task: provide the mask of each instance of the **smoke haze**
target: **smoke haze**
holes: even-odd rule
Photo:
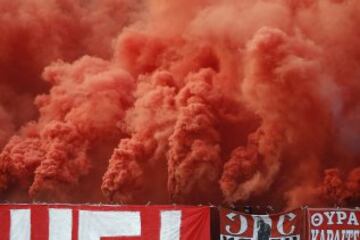
[[[307,204],[313,206],[354,206],[360,203],[360,25],[360,2],[356,0],[199,0],[192,1],[168,0],[70,0],[0,0],[0,148],[0,193],[2,201],[41,201],[147,203],[233,203],[273,205],[281,209]]]

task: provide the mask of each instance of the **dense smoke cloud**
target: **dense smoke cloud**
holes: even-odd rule
[[[71,1],[61,0],[43,1],[0,1],[0,79],[0,145],[3,149],[0,155],[0,187],[3,200],[94,201],[112,201],[126,203],[143,203],[149,201],[160,203],[176,202],[181,203],[231,203],[272,204],[279,207],[294,207],[302,204],[351,206],[360,203],[360,67],[360,15],[360,3],[356,0],[255,0],[216,1],[212,0],[180,1],[176,0],[120,1]]]

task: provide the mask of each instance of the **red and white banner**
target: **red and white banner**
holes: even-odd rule
[[[303,212],[300,208],[292,211],[278,214],[268,215],[250,215],[226,209],[222,209],[220,213],[220,225],[221,240],[294,240],[298,240],[302,239]]]
[[[103,206],[81,205],[53,205],[0,205],[0,240],[131,240],[210,240],[210,211],[209,207],[171,206]]]
[[[350,209],[308,209],[308,224],[309,240],[360,240],[360,210]]]

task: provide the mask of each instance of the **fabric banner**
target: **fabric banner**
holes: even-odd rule
[[[302,210],[298,209],[291,211],[278,214],[268,215],[250,215],[226,209],[221,209],[220,214],[220,234],[221,232],[220,240],[296,240],[301,240],[303,235],[302,233],[303,219],[304,219]]]
[[[314,209],[310,208],[307,213],[308,217],[309,240],[360,240],[360,210],[352,209]]]
[[[72,205],[53,205],[0,205],[0,240],[131,240],[210,240],[210,211],[209,207],[171,206],[116,206]]]

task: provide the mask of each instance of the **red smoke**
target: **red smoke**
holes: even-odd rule
[[[360,3],[356,0],[225,0],[168,1],[164,0],[131,0],[80,1],[58,0],[45,1],[3,0],[0,4],[0,91],[0,146],[4,147],[0,157],[0,187],[4,200],[93,201],[113,201],[127,203],[157,202],[204,203],[237,202],[255,204],[272,204],[279,207],[291,207],[303,204],[352,206],[360,203],[360,84],[360,28]]]

